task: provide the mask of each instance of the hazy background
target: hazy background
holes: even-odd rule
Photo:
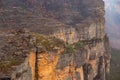
[[[111,51],[111,57],[112,55],[111,61],[111,65],[110,76],[110,80],[120,80],[120,0],[105,0],[105,4],[106,14],[105,16],[106,20],[106,30],[108,34],[110,40],[110,44],[112,48]]]
[[[107,29],[106,30],[110,39],[110,43],[112,47],[120,49],[120,0],[104,0],[105,2],[106,8],[105,6],[106,10],[106,16],[105,14],[106,20],[106,25]]]

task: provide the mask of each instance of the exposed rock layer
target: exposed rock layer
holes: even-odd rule
[[[0,63],[0,64],[4,65],[0,67],[0,71],[1,69],[0,75],[3,76],[8,75],[11,79],[16,80],[72,80],[107,80],[107,77],[109,73],[110,64],[110,60],[109,47],[108,39],[105,32],[104,7],[104,4],[102,0],[97,0],[99,1],[93,0],[57,0],[28,0],[24,1],[24,0],[19,1],[17,0],[13,3],[9,3],[9,0],[5,1],[1,0],[3,4],[0,4],[1,8],[1,16],[3,16],[1,19],[1,24],[0,26],[4,26],[8,27],[14,26],[14,28],[17,22],[17,26],[21,26],[22,25],[27,28],[29,27],[31,31],[35,31],[34,32],[28,32],[27,30],[20,30],[7,32],[5,33],[1,31],[0,34],[1,32],[0,38],[5,40],[0,40],[0,44],[1,42],[0,59],[5,63]],[[21,7],[21,5],[25,7],[25,12],[23,11],[23,7]],[[8,69],[2,67],[7,66],[9,65],[10,66],[6,68]],[[9,12],[9,15],[4,15],[4,13],[8,14]],[[35,32],[38,32],[42,34],[34,33]],[[18,14],[11,14],[15,12]],[[6,57],[3,60],[2,59],[2,57]],[[4,30],[4,27],[0,28]],[[34,25],[36,27],[33,29]],[[15,5],[19,3],[19,5]],[[6,5],[7,3],[9,6]],[[10,9],[11,11],[8,10]],[[16,61],[15,63],[14,60]]]

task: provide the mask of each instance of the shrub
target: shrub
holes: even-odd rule
[[[62,48],[64,46],[64,42],[62,40],[58,39],[53,36],[54,37],[50,37],[38,34],[39,33],[34,33],[33,35],[36,39],[35,43],[34,41],[36,47],[37,46],[42,46],[48,51],[53,51],[55,47]]]
[[[76,49],[83,48],[85,44],[81,41],[78,42],[74,44]]]
[[[70,44],[67,43],[66,46],[64,53],[66,54],[69,53],[73,53],[74,51],[74,45]]]

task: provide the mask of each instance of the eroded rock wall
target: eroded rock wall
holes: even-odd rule
[[[38,75],[42,77],[38,77],[38,80],[40,79],[41,80],[73,80],[71,79],[76,80],[107,80],[107,75],[109,74],[110,62],[110,55],[106,49],[105,48],[104,41],[105,37],[104,39],[99,41],[99,40],[89,44],[88,42],[88,45],[84,46],[84,48],[80,48],[74,51],[76,52],[72,53],[62,53],[59,55],[57,55],[58,59],[57,60],[53,59],[52,65],[51,62],[48,62],[50,57],[50,55],[45,57],[42,57],[42,58],[44,62],[42,63],[40,62],[42,66],[38,65],[43,68],[38,68],[41,73],[41,74]],[[46,58],[47,58],[47,62],[46,65],[43,66],[44,63],[45,65],[46,60],[43,59]],[[45,67],[48,66],[52,68]],[[48,75],[48,71],[50,71],[49,73]],[[45,54],[48,55],[48,54],[49,53]],[[41,56],[43,55],[41,54],[40,54]],[[53,64],[56,63],[58,64]],[[39,61],[38,62],[39,64]],[[53,74],[55,75],[52,75]]]
[[[104,7],[104,2],[101,0],[95,1],[97,0],[74,0],[76,1],[70,0],[33,0],[22,1],[21,4],[24,3],[24,4],[29,3],[25,7],[31,11],[31,9],[35,9],[29,15],[30,16],[23,15],[27,17],[22,21],[23,17],[17,20],[20,21],[19,25],[23,24],[23,22],[25,22],[23,26],[27,27],[27,29],[29,25],[31,31],[35,31],[34,32],[30,32],[25,30],[24,31],[15,29],[17,30],[10,32],[12,33],[1,33],[0,37],[2,41],[0,41],[1,45],[0,55],[0,59],[4,62],[0,63],[0,64],[4,66],[0,66],[0,75],[2,74],[10,76],[11,79],[16,80],[107,80],[107,79],[109,72],[110,64],[109,43],[108,38],[105,31]],[[1,15],[3,15],[3,13],[9,13],[9,10],[7,10],[4,7],[1,9],[5,10]],[[5,23],[0,25],[2,25],[7,26],[12,23]],[[13,8],[18,10],[20,9],[12,4],[10,5],[15,7]],[[7,38],[4,40],[4,36],[5,34]],[[15,4],[17,4],[19,1],[16,0]],[[1,19],[1,24],[3,20],[4,21],[5,20]],[[12,22],[16,23],[18,22],[14,22],[14,18]],[[7,7],[11,9],[12,9],[12,7]],[[9,19],[5,18],[5,19],[9,21]],[[9,4],[5,2],[4,4]],[[16,20],[16,16],[14,15],[14,16]],[[9,65],[10,65],[9,67],[5,67]],[[20,8],[21,11],[23,9],[21,8]],[[19,3],[19,7],[21,6]],[[3,16],[3,18],[5,17],[7,16]],[[37,25],[37,27],[33,26]],[[11,63],[15,63],[13,64],[11,65]],[[34,11],[35,10],[35,13],[33,13]],[[37,4],[36,6],[34,5]],[[9,16],[11,15],[6,15]],[[37,13],[37,17],[36,16]]]

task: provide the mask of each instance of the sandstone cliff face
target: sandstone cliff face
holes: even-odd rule
[[[66,51],[60,54],[58,52],[56,56],[51,55],[53,56],[52,61],[50,58],[51,52],[49,56],[49,53],[42,53],[38,56],[42,56],[39,61],[39,58],[37,63],[41,65],[38,65],[38,74],[39,72],[42,73],[37,75],[39,75],[38,80],[107,80],[107,75],[109,74],[110,62],[110,54],[108,54],[109,49],[107,49],[108,45],[109,44],[106,44],[108,41],[106,36],[104,34],[104,37],[99,39],[85,40],[82,41],[84,42],[78,42],[75,44],[70,45],[73,47],[74,51],[70,51],[71,47],[68,52]],[[61,33],[60,34],[61,36]],[[70,38],[69,39],[70,41]],[[73,41],[74,43],[74,40]]]
[[[3,62],[4,63],[0,62],[1,66],[0,67],[0,78],[6,78],[6,75],[7,76],[13,80],[107,80],[109,72],[110,64],[109,43],[108,38],[105,31],[104,8],[104,4],[102,0],[97,0],[99,1],[93,0],[89,1],[89,0],[53,0],[29,0],[23,1],[25,0],[18,1],[16,0],[13,5],[13,3],[10,4],[8,0],[5,2],[1,0],[4,4],[8,4],[11,6],[2,7],[3,12],[1,14],[2,16],[4,12],[5,14],[9,13],[9,8],[11,9],[11,13],[13,13],[16,9],[20,15],[16,15],[11,14],[3,16],[2,18],[10,16],[8,17],[10,18],[5,18],[5,20],[1,19],[1,23],[3,21],[2,27],[3,26],[13,26],[17,23],[19,23],[16,25],[23,25],[23,27],[27,28],[29,27],[32,32],[28,32],[27,30],[20,30],[7,32],[5,33],[1,31],[0,33],[1,33],[0,37],[1,39],[0,44],[1,42],[0,58]],[[21,14],[23,10],[22,9],[21,4],[24,5],[26,13],[22,14]],[[17,18],[16,17],[20,18],[18,22],[13,21]],[[21,5],[20,3],[17,7],[15,4],[18,4],[20,1]],[[32,13],[31,9],[34,9]],[[5,56],[5,59],[1,58]],[[35,26],[34,30],[32,27],[34,27]],[[34,10],[36,11],[34,14]],[[3,4],[0,4],[2,6]],[[38,15],[39,12],[39,17]],[[10,67],[5,67],[8,66]]]

